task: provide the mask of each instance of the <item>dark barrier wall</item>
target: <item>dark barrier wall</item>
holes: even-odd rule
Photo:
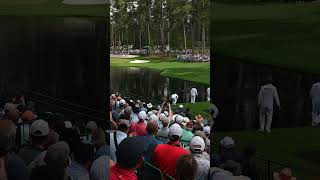
[[[270,66],[247,63],[240,60],[223,57],[214,57],[212,73],[212,78],[213,90],[212,94],[213,98],[213,102],[217,105],[220,111],[219,120],[217,123],[217,129],[222,130],[233,130],[258,128],[258,116],[257,97],[261,86],[266,77],[270,74],[273,76],[274,84],[277,87],[282,109],[279,111],[274,110],[274,117],[272,123],[272,127],[292,127],[304,125],[311,125],[311,101],[309,97],[309,92],[312,84],[319,80],[320,80],[320,76],[305,73],[295,72]]]
[[[0,31],[0,94],[8,96],[19,94],[25,90],[34,91],[83,105],[98,109],[104,109],[104,100],[107,80],[106,75],[106,29],[107,23],[105,18],[69,17],[10,17],[2,16],[0,19],[1,26]]]

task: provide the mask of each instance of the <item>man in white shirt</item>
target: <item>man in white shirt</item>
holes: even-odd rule
[[[191,103],[195,103],[196,96],[198,96],[198,93],[196,88],[194,86],[191,90],[190,94],[191,96]]]
[[[260,123],[260,127],[259,131],[264,131],[265,125],[265,120],[267,117],[266,127],[266,131],[269,132],[270,132],[271,122],[272,122],[273,110],[273,106],[274,100],[279,109],[280,109],[280,103],[276,87],[272,85],[272,81],[270,77],[269,79],[268,77],[266,85],[262,86],[259,93],[258,98],[259,113]]]
[[[116,152],[117,148],[121,141],[128,137],[128,134],[130,130],[131,124],[130,120],[120,119],[118,125],[118,130],[114,131],[115,132],[110,133],[110,148],[111,152]],[[111,156],[111,158],[116,164],[116,161],[115,156]]]
[[[172,104],[175,105],[177,102],[179,96],[175,93],[171,95]]]
[[[318,83],[313,84],[311,89],[310,92],[310,97],[312,101],[312,126],[317,126],[320,122],[319,123],[320,109],[320,82],[316,82]]]

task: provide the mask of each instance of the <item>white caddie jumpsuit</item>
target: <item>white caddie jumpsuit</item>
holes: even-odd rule
[[[320,82],[316,82],[318,83],[313,84],[310,91],[310,97],[312,101],[312,124],[313,126],[320,123],[320,121],[319,123],[320,118],[317,117],[320,116]]]
[[[207,88],[207,101],[210,102],[210,88],[211,87]]]
[[[260,110],[259,110],[260,130],[264,130],[266,117],[267,119],[266,125],[266,129],[269,133],[271,127],[273,112],[273,104],[274,100],[276,104],[279,108],[280,107],[280,103],[276,87],[269,83],[269,84],[262,86],[259,93],[258,98],[258,103]]]
[[[176,94],[172,94],[171,97],[172,103],[174,106],[177,102],[179,96],[175,93]]]
[[[190,93],[191,97],[191,103],[195,103],[196,96],[198,95],[197,90],[196,88],[192,88]]]

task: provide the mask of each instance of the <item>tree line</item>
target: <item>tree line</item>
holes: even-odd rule
[[[209,49],[210,44],[210,40],[209,36],[210,32],[210,13],[209,0],[111,0],[110,13],[110,22],[111,26],[110,37],[110,45],[114,50],[121,47],[124,48],[129,49],[129,45],[134,49],[142,49],[147,48],[151,53],[151,49],[158,49],[163,53],[169,50],[185,50],[190,49],[193,51],[204,52]]]

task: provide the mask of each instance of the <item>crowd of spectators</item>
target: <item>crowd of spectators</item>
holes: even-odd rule
[[[110,155],[111,159],[115,165],[111,166],[111,180],[120,179],[136,179],[147,174],[148,167],[153,167],[159,170],[164,178],[171,177],[175,179],[197,179],[202,180],[209,178],[210,159],[209,155],[210,151],[210,142],[209,138],[210,132],[210,126],[203,124],[203,118],[199,115],[195,117],[191,117],[187,110],[180,105],[179,109],[173,112],[170,102],[165,102],[158,106],[146,102],[136,101],[113,94],[110,97],[110,115],[112,131],[110,134]]]
[[[23,96],[18,96],[9,101],[1,102],[0,112],[0,180],[7,180],[94,180],[109,179],[110,148],[107,142],[104,127],[99,127],[95,121],[87,121],[86,128],[87,136],[81,138],[80,131],[80,127],[76,125],[64,118],[63,114],[48,112],[37,112],[37,110],[30,101],[25,100]]]

